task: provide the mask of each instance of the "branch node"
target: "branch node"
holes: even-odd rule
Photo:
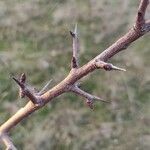
[[[25,94],[24,90],[25,86],[26,76],[24,72],[23,75],[22,73],[19,80],[14,77],[11,78],[19,85],[19,94],[20,98],[24,98],[25,96]]]
[[[74,57],[72,57],[72,61],[71,66],[73,68],[77,68],[78,67],[76,58]]]
[[[113,64],[109,64],[109,63],[105,65],[104,64],[104,69],[107,71],[115,70],[122,71],[126,71],[126,69],[115,66]]]
[[[38,100],[37,98],[37,103],[36,101],[35,106],[40,107],[44,106],[44,101],[43,100],[39,98]]]
[[[95,100],[102,101],[103,102],[107,102],[108,104],[108,101],[106,101],[101,98],[90,94],[86,92],[79,88],[77,84],[76,84],[74,85],[73,85],[69,87],[69,91],[71,91],[75,93],[80,96],[81,96],[86,99],[86,103],[92,110],[93,108],[94,99]]]
[[[31,100],[33,104],[38,104],[39,102],[38,103],[37,92],[36,93],[35,89],[32,88],[32,89],[26,86],[25,83],[26,78],[25,74],[22,74],[19,80],[14,77],[12,77],[13,79],[19,86],[20,87],[19,92],[20,97],[22,98],[26,96]]]
[[[71,31],[70,32],[71,35],[74,39],[75,37],[75,33]]]
[[[126,71],[126,69],[120,68],[116,66],[115,66],[112,64],[101,61],[97,60],[96,59],[95,64],[97,68],[101,68],[107,71],[117,70],[120,71]]]

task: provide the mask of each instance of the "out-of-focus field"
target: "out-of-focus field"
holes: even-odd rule
[[[48,80],[53,79],[51,87],[58,83],[68,74],[70,67],[72,44],[71,38],[68,30],[72,30],[77,21],[80,38],[80,65],[84,64],[101,52],[131,28],[134,22],[139,1],[127,0],[38,0],[1,0],[0,3],[0,125],[4,122],[11,116],[21,107],[27,103],[27,99],[21,100],[18,96],[18,86],[9,78],[13,75],[18,76],[24,71],[27,75],[28,82],[39,90]],[[111,100],[111,104],[96,103],[94,111],[86,107],[83,99],[73,94],[65,94],[57,98],[42,109],[33,114],[22,122],[15,128],[10,133],[13,140],[16,146],[19,150],[150,150],[150,37],[148,33],[147,35],[132,44],[127,50],[120,53],[110,60],[115,65],[126,68],[128,72],[106,72],[103,70],[98,70],[81,80],[81,84],[82,88],[89,92],[102,97],[107,100]],[[150,19],[150,9],[146,15]],[[0,149],[4,148],[1,143]]]

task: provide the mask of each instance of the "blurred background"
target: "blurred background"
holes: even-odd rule
[[[51,78],[53,80],[50,86],[52,87],[64,79],[70,70],[70,63],[72,51],[72,41],[68,31],[73,29],[77,21],[80,38],[80,65],[84,64],[93,58],[105,49],[130,29],[134,23],[139,1],[126,0],[122,1],[118,0],[40,0],[0,0],[0,104],[0,125],[4,122],[11,116],[21,107],[27,103],[26,99],[21,100],[18,96],[18,87],[10,77],[14,74],[17,78],[23,71],[27,74],[28,83],[40,90]],[[118,54],[109,61],[115,65],[126,68],[128,72],[106,72],[103,70],[98,70],[89,75],[81,80],[81,88],[106,100],[111,100],[111,104],[96,103],[93,110],[89,109],[82,98],[72,94],[64,94],[57,98],[40,110],[36,112],[22,122],[13,129],[10,134],[16,146],[20,150],[113,150],[150,150],[150,61],[150,36],[148,34],[134,43],[126,50]],[[147,17],[150,18],[150,13],[147,13]],[[1,143],[0,149],[4,148]]]

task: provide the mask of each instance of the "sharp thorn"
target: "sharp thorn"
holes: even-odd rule
[[[94,99],[97,100],[104,100],[102,98],[95,96],[94,95]]]
[[[107,102],[105,103],[110,103],[110,101],[107,101],[99,97],[95,96],[94,95],[94,100],[98,101]]]
[[[26,79],[26,77],[25,73],[22,73],[20,77],[20,81],[21,83],[25,83]]]
[[[24,88],[24,86],[19,80],[14,77],[11,78],[22,88]]]
[[[40,94],[44,93],[52,81],[52,79],[48,81],[48,82],[43,88],[40,92],[37,93]]]
[[[74,33],[77,37],[77,24],[76,22],[74,30]]]
[[[122,71],[126,71],[126,69],[117,67],[113,65],[112,64],[112,69],[115,70]]]

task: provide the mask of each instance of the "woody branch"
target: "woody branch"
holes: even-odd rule
[[[96,69],[103,69],[107,71],[115,70],[124,71],[126,70],[113,65],[107,62],[109,59],[119,52],[126,49],[130,44],[138,39],[148,32],[150,31],[150,20],[146,21],[145,18],[145,14],[147,7],[149,3],[149,0],[141,0],[140,3],[135,23],[133,27],[123,36],[100,54],[83,66],[79,67],[78,57],[79,43],[79,39],[77,35],[77,25],[74,32],[70,32],[72,36],[73,40],[73,55],[71,63],[72,68],[69,74],[65,79],[55,86],[49,90],[46,91],[48,84],[44,89],[44,91],[40,92],[37,91],[32,88],[29,88],[26,83],[26,78],[25,73],[21,75],[20,79],[13,78],[18,85],[19,85],[20,90],[20,94],[21,98],[26,96],[29,100],[29,102],[22,108],[21,108],[11,117],[4,123],[0,126],[0,140],[3,141],[6,146],[6,149],[12,150],[16,149],[8,135],[8,132],[25,118],[31,114],[35,111],[39,109],[52,100],[63,93],[67,92],[71,92],[76,93],[76,94],[85,98],[88,106],[93,109],[93,103],[96,99],[101,101],[105,101],[104,100],[96,96],[94,96],[80,89],[79,84],[79,79],[80,79]]]

